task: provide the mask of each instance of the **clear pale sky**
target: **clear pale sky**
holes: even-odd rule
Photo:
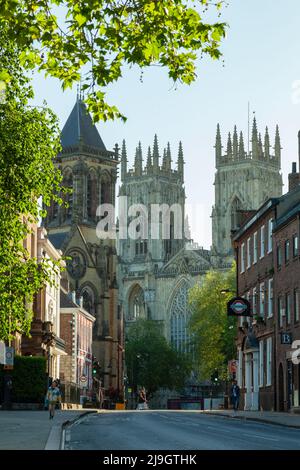
[[[139,81],[140,69],[134,68],[124,73],[124,77],[109,91],[109,102],[118,106],[128,119],[125,125],[121,122],[100,123],[97,127],[107,148],[112,149],[116,142],[120,145],[125,137],[129,161],[133,162],[135,148],[141,139],[145,159],[148,145],[153,145],[154,133],[158,135],[161,154],[168,141],[171,145],[173,164],[177,158],[178,142],[182,139],[185,159],[185,184],[188,204],[198,208],[199,217],[193,215],[190,221],[193,239],[206,248],[211,246],[211,209],[214,202],[214,146],[217,122],[220,123],[223,143],[226,147],[227,133],[233,130],[234,125],[244,132],[245,146],[247,141],[247,104],[250,100],[251,114],[255,111],[259,131],[263,132],[267,124],[273,145],[276,124],[279,123],[282,147],[282,169],[286,191],[288,174],[291,170],[292,161],[298,161],[297,150],[297,133],[300,128],[300,93],[296,94],[292,84],[300,89],[300,0],[229,0],[229,7],[223,10],[222,20],[228,22],[230,27],[222,48],[226,65],[222,68],[222,62],[206,60],[199,62],[197,81],[190,86],[179,85],[175,90],[167,75],[167,70],[154,67],[144,71],[143,83]],[[36,95],[35,104],[42,104],[44,99],[55,112],[63,126],[76,100],[76,90],[62,92],[58,81],[35,75],[34,82]]]

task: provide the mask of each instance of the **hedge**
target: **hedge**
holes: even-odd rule
[[[14,360],[14,370],[9,371],[12,378],[12,401],[15,403],[42,403],[44,400],[47,385],[46,364],[46,358],[42,357],[16,356]],[[5,372],[1,367],[0,374],[1,389],[3,393],[3,376]]]

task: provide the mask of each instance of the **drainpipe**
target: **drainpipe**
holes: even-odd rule
[[[273,230],[272,237],[273,249],[272,254],[274,271],[273,278],[273,299],[274,303],[273,308],[274,330],[274,348],[273,357],[274,369],[273,373],[274,387],[274,410],[278,412],[277,399],[277,383],[278,379],[277,372],[277,360],[276,362],[277,356],[277,324],[278,314],[277,310],[278,304],[276,300],[275,294],[277,289],[275,291],[275,286],[277,285],[276,280],[276,269],[274,257],[274,252],[276,247],[274,241],[274,232]],[[277,204],[275,204],[274,211],[274,223],[277,219]],[[274,313],[276,309],[277,315]]]
[[[239,287],[238,289],[239,281],[238,283],[239,279],[238,277],[239,269],[239,250],[237,242],[235,247],[236,259],[236,293],[237,297],[239,294]]]

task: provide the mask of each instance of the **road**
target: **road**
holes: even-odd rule
[[[80,421],[69,429],[66,434],[66,444],[65,449],[76,450],[209,450],[300,450],[300,430],[279,426],[250,421],[207,415],[199,413],[161,410],[155,411],[124,411],[120,412],[114,411],[90,415]]]

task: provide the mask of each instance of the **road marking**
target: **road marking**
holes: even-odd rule
[[[255,437],[266,440],[274,441],[278,442],[279,440],[280,439],[265,437],[261,435],[254,434],[242,433],[245,436],[251,437]]]

